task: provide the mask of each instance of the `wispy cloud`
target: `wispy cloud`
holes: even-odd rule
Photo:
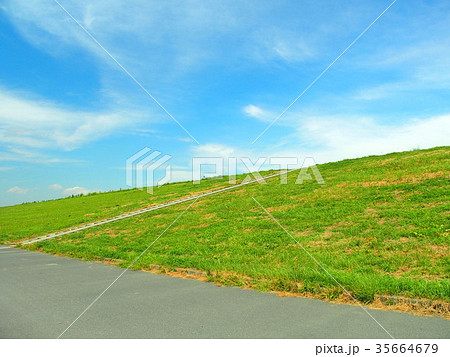
[[[395,82],[391,83],[385,83],[369,87],[358,89],[352,97],[357,100],[365,100],[369,101],[392,97],[408,91],[414,91],[414,87],[410,83],[406,82]]]
[[[352,112],[330,115],[317,113],[313,115],[306,110],[297,110],[286,114],[285,118],[278,124],[289,129],[284,136],[278,138],[276,143],[272,139],[269,144],[247,153],[251,157],[257,154],[261,156],[300,157],[304,155],[311,155],[321,162],[351,158],[374,154],[382,154],[397,151],[448,145],[450,134],[450,114],[430,116],[424,116],[420,118],[405,118],[401,121],[389,122],[376,116],[363,115]],[[249,105],[243,109],[247,114],[262,121],[271,116],[274,111]],[[232,152],[243,152],[243,150],[235,147]],[[379,94],[376,92],[371,92],[371,97]]]
[[[228,62],[242,62],[242,60],[279,60],[289,62],[301,61],[315,54],[314,45],[306,40],[310,36],[304,36],[294,29],[303,21],[291,21],[289,25],[285,23],[284,28],[269,16],[275,4],[258,4],[256,11],[254,5],[239,0],[233,7],[226,3],[197,1],[182,2],[174,6],[170,2],[150,1],[145,3],[134,1],[124,3],[102,0],[94,2],[82,0],[61,2],[73,16],[122,62],[131,66],[139,77],[150,72],[160,75],[162,67],[178,72],[214,62],[222,61],[229,48],[233,47],[235,56],[226,58]],[[53,1],[30,0],[25,3],[9,0],[5,0],[4,9],[23,36],[36,46],[56,55],[62,55],[66,47],[83,47],[106,63],[115,66],[111,61],[105,62],[105,56],[97,47],[62,11]],[[142,62],[139,57],[149,58],[150,64]],[[270,26],[261,22],[261,17],[271,22]],[[140,55],[136,56],[137,48]],[[158,68],[154,67],[157,62]]]
[[[43,164],[66,163],[79,163],[83,160],[61,158],[50,155],[45,153],[41,153],[34,149],[24,149],[15,147],[11,145],[5,145],[5,148],[0,153],[0,162],[3,161],[22,162],[36,164]]]
[[[11,160],[26,161],[44,159],[43,155],[36,151],[36,149],[49,149],[72,150],[85,144],[102,138],[117,132],[123,128],[132,126],[137,124],[141,117],[137,114],[123,111],[97,112],[91,112],[68,109],[52,102],[36,99],[30,99],[26,97],[0,90],[0,145],[10,148],[8,152],[0,153],[0,160]]]
[[[450,57],[450,42],[447,36],[438,41],[434,40],[429,40],[408,45],[389,47],[378,52],[367,60],[357,64],[358,67],[364,67],[371,71],[375,70],[386,75],[381,75],[382,81],[375,84],[365,85],[356,90],[355,99],[375,100],[400,96],[405,93],[419,93],[432,90],[450,89],[450,68],[447,61]],[[437,33],[438,37],[443,35],[443,33]],[[395,74],[394,78],[390,78],[394,72]]]
[[[83,194],[84,195],[94,192],[94,191],[87,189],[83,187],[76,186],[74,187],[64,189],[62,193],[66,196],[77,195]]]
[[[243,112],[248,116],[267,122],[269,122],[275,118],[274,113],[268,111],[262,108],[252,104],[248,105],[243,108]]]
[[[154,136],[157,132],[157,130],[151,129],[141,128],[137,128],[132,130],[129,132],[133,135],[141,136],[145,137],[149,137]]]
[[[18,186],[15,186],[7,190],[7,193],[11,193],[18,194],[22,195],[25,194],[31,190],[30,188],[22,188]]]
[[[448,139],[450,135],[450,114],[418,119],[414,118],[401,123],[383,124],[373,118],[352,115],[346,116],[301,117],[296,121],[294,112],[285,124],[293,128],[295,132],[288,144],[284,145],[284,149],[280,149],[277,155],[284,156],[312,155],[317,161],[325,162],[349,158],[353,158],[376,154],[383,154],[391,152],[409,150],[418,148],[422,149],[448,145]]]
[[[48,186],[48,189],[56,191],[60,191],[64,196],[78,195],[82,194],[85,195],[93,192],[97,192],[99,190],[91,190],[83,187],[77,186],[66,188],[59,184],[52,184]]]
[[[181,137],[183,138],[178,138],[179,141],[184,142],[190,143],[194,141],[190,138],[188,137]]]
[[[193,152],[195,157],[230,157],[238,155],[236,149],[228,145],[213,143],[206,144],[200,145],[193,147]]]
[[[274,60],[285,61],[289,63],[300,62],[313,58],[317,55],[317,50],[310,36],[308,36],[309,41],[302,33],[279,29],[281,28],[274,27],[270,28],[260,29],[253,34],[253,43],[252,47],[255,58],[265,61]]]

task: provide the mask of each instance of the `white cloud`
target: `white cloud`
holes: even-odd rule
[[[449,144],[450,130],[450,114],[420,119],[411,119],[401,124],[382,124],[369,117],[347,116],[319,117],[311,117],[295,120],[295,113],[289,115],[285,124],[296,130],[294,136],[295,144],[285,144],[284,149],[270,155],[277,156],[313,156],[317,162],[327,162],[350,158],[355,158],[368,155],[381,154],[399,151],[404,151],[419,148],[423,149],[438,146],[444,146]]]
[[[393,82],[391,83],[385,83],[378,85],[370,87],[363,88],[356,91],[356,93],[353,97],[358,100],[366,100],[370,101],[375,100],[392,97],[391,98],[404,92],[417,90],[418,88],[414,86],[411,82]]]
[[[420,92],[425,93],[431,90],[438,89],[450,89],[450,68],[448,65],[448,59],[450,55],[450,41],[442,35],[446,31],[441,31],[439,40],[428,40],[411,45],[403,46],[397,44],[377,52],[370,58],[364,61],[357,59],[354,66],[363,66],[372,72],[375,68],[380,74],[380,78],[387,78],[389,81],[379,84],[364,87],[356,91],[355,99],[371,100],[375,100],[399,96],[409,92]],[[395,78],[401,78],[395,81],[390,78],[392,71],[395,71]],[[387,76],[382,71],[389,71]]]
[[[312,115],[300,111],[298,112],[289,112],[276,124],[289,128],[286,135],[280,138],[277,143],[264,144],[264,140],[270,140],[267,136],[263,138],[255,145],[247,149],[238,147],[230,147],[219,144],[207,144],[199,147],[206,156],[225,156],[229,153],[236,157],[249,157],[254,159],[258,157],[296,157],[302,160],[307,156],[313,156],[317,162],[327,162],[370,155],[409,150],[417,148],[424,149],[439,146],[449,145],[450,131],[450,114],[446,114],[422,118],[412,118],[398,122],[389,123],[381,122],[376,118],[351,114],[347,115],[342,114],[333,116],[319,115]],[[245,107],[245,111],[257,117],[262,117],[269,111],[250,105]],[[226,155],[213,155],[219,152]]]
[[[48,189],[55,190],[61,190],[64,188],[61,185],[57,184],[51,184],[53,185],[49,185],[48,188]]]
[[[8,193],[21,194],[25,194],[32,189],[25,188],[21,188],[17,186],[15,186],[7,190]]]
[[[288,62],[301,62],[314,57],[316,53],[312,44],[311,33],[308,37],[308,42],[306,39],[299,31],[290,31],[276,27],[264,28],[260,29],[253,34],[253,44],[255,57],[263,61],[272,60],[282,60]]]
[[[34,163],[43,163],[47,164],[52,163],[62,163],[60,162],[71,163],[80,162],[80,160],[56,158],[42,153],[40,153],[33,149],[21,149],[8,145],[8,151],[0,151],[0,161],[12,161]]]
[[[317,163],[330,162],[350,158],[356,158],[371,155],[377,155],[420,148],[424,149],[439,146],[449,145],[450,129],[450,114],[418,119],[411,119],[402,123],[389,124],[381,123],[370,117],[354,116],[308,116],[291,113],[286,117],[283,125],[292,128],[289,135],[283,138],[281,145],[257,145],[249,148],[213,143],[192,147],[193,157],[218,157],[224,159],[225,172],[227,172],[228,158],[233,157],[238,158],[238,172],[246,172],[239,159],[248,158],[254,162],[260,157],[272,158],[298,158],[298,165],[300,165],[306,157],[313,157]],[[274,168],[268,165],[268,159],[261,169]]]
[[[91,112],[70,110],[53,103],[35,99],[29,99],[10,94],[0,89],[0,144],[12,146],[16,150],[37,149],[56,149],[71,150],[79,147],[88,142],[94,141],[114,133],[125,127],[135,125],[139,120],[139,116],[135,113],[117,111],[113,112]],[[37,154],[34,150],[32,156]]]
[[[137,128],[132,130],[131,129],[131,134],[145,137],[149,137],[154,136],[157,132],[157,131],[153,129]]]
[[[348,155],[351,156],[350,152],[354,152],[358,155],[363,154],[380,153],[384,153],[401,150],[408,150],[417,147],[430,147],[448,144],[448,139],[450,136],[450,115],[442,115],[421,120],[415,119],[411,120],[405,124],[395,125],[383,125],[378,123],[372,119],[367,118],[344,120],[330,120],[324,119],[313,120],[303,126],[310,140],[327,147],[342,151],[343,150],[348,150]]]
[[[211,143],[209,144],[198,145],[193,147],[194,157],[227,157],[236,156],[238,153],[235,148],[227,145]]]
[[[166,46],[171,48],[171,57],[165,56],[167,62],[173,62],[173,57],[180,59],[179,63],[188,63],[190,58],[195,55],[199,40],[209,35],[210,31],[204,31],[203,26],[215,24],[208,29],[217,31],[225,25],[226,12],[222,11],[221,16],[217,16],[209,7],[200,5],[194,6],[197,11],[192,11],[192,4],[181,4],[174,6],[160,2],[156,3],[138,4],[132,1],[125,3],[105,1],[100,0],[95,2],[81,0],[62,3],[64,7],[120,61],[125,60],[136,68],[137,59],[133,51],[128,51],[133,56],[127,55],[127,48],[136,45],[140,50],[140,57],[147,52],[154,46]],[[62,52],[61,47],[82,46],[100,58],[103,63],[116,67],[115,63],[105,59],[106,55],[64,12],[54,1],[43,3],[39,0],[29,0],[25,3],[14,1],[6,1],[5,6],[7,13],[22,35],[35,45],[44,48],[48,51],[54,53]],[[152,56],[153,60],[163,57],[155,51]],[[153,67],[146,64],[147,70]],[[192,45],[190,51],[187,41]],[[166,41],[170,35],[170,41]]]
[[[271,113],[257,106],[251,104],[244,107],[243,110],[246,115],[265,121],[268,121],[271,116]]]
[[[82,194],[85,195],[94,192],[83,187],[82,187],[74,186],[76,187],[67,188],[63,190],[63,194],[67,196],[74,195],[78,195]]]
[[[268,3],[260,3],[256,9],[254,5],[240,0],[234,5],[227,2],[213,2],[195,1],[181,2],[174,6],[170,2],[152,1],[144,2],[140,1],[114,2],[103,0],[94,1],[80,0],[61,3],[86,29],[126,67],[130,66],[137,77],[150,76],[154,80],[159,78],[162,71],[172,75],[210,62],[221,62],[227,57],[227,63],[260,60],[273,60],[291,62],[301,61],[313,55],[311,36],[299,35],[299,27],[303,28],[304,21],[316,26],[305,12],[299,20],[299,14],[291,15],[291,21],[281,24],[288,29],[282,29],[278,19],[273,17],[273,9],[278,6]],[[83,47],[99,58],[100,62],[117,70],[117,66],[53,1],[29,0],[25,2],[6,0],[4,4],[5,12],[21,34],[31,43],[55,55],[65,55],[67,48]],[[233,49],[233,56],[228,56],[230,47]],[[323,32],[315,27],[316,31]],[[139,51],[139,56],[134,55]]]
[[[187,137],[182,137],[184,138],[179,138],[179,141],[184,142],[193,142],[193,140],[191,138]]]

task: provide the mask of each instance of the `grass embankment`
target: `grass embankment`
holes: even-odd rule
[[[0,243],[38,236],[86,223],[108,218],[127,212],[188,196],[222,187],[229,186],[227,178],[202,180],[200,184],[194,185],[190,182],[182,182],[167,184],[154,190],[154,194],[149,194],[144,190],[132,189],[100,193],[95,193],[84,196],[69,197],[55,200],[29,203],[5,207],[0,207]],[[237,179],[242,178],[238,175]]]
[[[450,146],[341,161],[318,166],[326,184],[320,186],[314,181],[306,181],[300,185],[294,185],[298,172],[291,172],[287,185],[281,185],[278,179],[272,179],[265,185],[254,184],[229,192],[199,200],[155,243],[133,268],[148,270],[155,264],[171,269],[187,268],[205,271],[209,280],[231,285],[246,286],[265,291],[280,291],[321,296],[329,300],[342,298],[342,289],[254,202],[255,198],[347,289],[361,302],[371,302],[376,294],[382,294],[450,301],[450,263],[449,252],[450,230],[450,187],[449,182]],[[190,204],[188,203],[36,244],[29,248],[91,260],[100,260],[126,267]],[[42,227],[47,224],[63,227],[68,220],[66,207],[76,207],[78,219],[85,216],[95,206],[99,215],[104,214],[107,206],[110,210],[116,198],[121,197],[120,205],[129,202],[123,209],[146,204],[149,200],[162,201],[185,195],[192,183],[165,186],[156,191],[155,199],[135,191],[129,191],[0,209],[2,233],[4,231],[5,211],[13,209],[22,214],[24,222],[15,221],[7,225],[8,236],[31,231],[36,222]],[[45,203],[48,209],[60,209],[56,214],[64,216],[64,222],[39,222],[35,215]],[[49,211],[47,216],[40,212],[39,217],[55,220]],[[101,197],[107,199],[109,204],[101,203]],[[217,186],[225,183],[216,181]]]

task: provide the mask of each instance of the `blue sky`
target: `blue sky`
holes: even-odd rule
[[[0,205],[55,198],[77,193],[125,188],[125,160],[145,146],[172,156],[173,180],[190,179],[193,156],[246,157],[272,156],[313,157],[317,162],[450,144],[450,3],[442,1],[397,1],[270,130],[252,145],[254,140],[392,1],[122,1],[59,0],[61,4],[176,118],[200,144],[195,142],[150,98],[119,67],[53,0],[5,1],[0,4]]]

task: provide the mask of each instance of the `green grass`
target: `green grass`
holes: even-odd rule
[[[194,194],[198,192],[210,190],[221,187],[229,186],[227,178],[202,180],[200,185],[194,185],[190,182],[183,182],[167,184],[154,190],[154,194],[150,195],[145,190],[133,189],[101,193],[95,193],[84,196],[79,196],[47,201],[28,203],[0,208],[0,242],[14,241],[26,238],[42,235],[77,225],[115,216],[120,214]]]
[[[155,264],[169,268],[191,268],[208,272],[209,279],[231,285],[245,285],[261,290],[272,290],[321,295],[331,300],[340,296],[341,291],[336,284],[251,198],[256,199],[347,289],[363,302],[371,302],[376,293],[450,301],[450,264],[449,251],[450,229],[450,187],[449,182],[450,146],[341,161],[318,166],[326,184],[322,186],[311,180],[299,185],[294,184],[298,172],[291,172],[287,185],[281,185],[276,177],[264,185],[254,184],[229,192],[200,199],[161,237],[135,265],[133,269],[150,269],[150,265]],[[205,180],[199,187],[184,183],[168,185],[156,190],[153,197],[136,190],[107,193],[98,195],[0,208],[1,236],[8,239],[43,233],[158,202],[167,201],[193,192],[226,185],[226,180]],[[125,268],[190,204],[186,203],[33,245],[29,248],[91,260],[109,260]],[[58,218],[51,218],[55,210]]]

